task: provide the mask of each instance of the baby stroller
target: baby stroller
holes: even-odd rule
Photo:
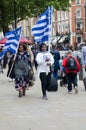
[[[66,68],[62,67],[61,74],[60,86],[62,87],[63,85],[67,85],[67,80],[66,76],[65,69]]]

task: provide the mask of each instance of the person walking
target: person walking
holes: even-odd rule
[[[86,90],[86,42],[85,45],[82,47],[81,52],[81,61],[82,69],[82,73],[83,77],[82,75],[85,88],[85,92]]]
[[[81,50],[81,59],[82,67],[85,68],[86,68],[86,46],[83,46]]]
[[[72,54],[72,57],[76,58],[78,60],[79,64],[80,64],[80,61],[81,57],[80,59],[80,54],[78,50],[75,50],[75,49],[74,45],[69,45],[69,50],[70,48],[69,52],[70,50]],[[80,76],[82,72],[82,69],[81,64],[80,67],[79,79],[80,81]],[[77,82],[76,80],[77,83],[78,81],[78,74],[76,77]],[[78,86],[78,85],[77,84],[77,86]]]
[[[67,57],[63,59],[62,66],[65,67],[66,74],[68,86],[68,93],[72,93],[72,83],[74,85],[75,93],[78,93],[78,89],[76,77],[77,76],[77,72],[81,71],[80,70],[80,66],[78,60],[72,56],[72,54],[69,50],[67,53]]]
[[[78,50],[75,50],[75,47],[72,45],[69,46],[69,51],[71,51],[73,57],[77,58],[78,61],[80,59],[80,55],[78,54],[80,54]]]
[[[59,59],[60,61],[60,54],[58,50],[56,48],[56,44],[53,44],[52,46],[51,53],[53,56],[54,60],[54,64],[53,67],[54,65],[53,75],[57,82],[57,86],[58,84],[58,70],[60,70]]]
[[[36,57],[39,52],[39,44],[35,43],[32,47],[31,49],[33,53],[34,60],[34,64],[36,71],[37,69],[37,67],[38,65],[36,61]]]
[[[14,68],[15,80],[15,88],[18,92],[19,90],[19,97],[24,96],[25,96],[25,91],[29,89],[29,71],[31,68],[31,64],[30,57],[27,52],[26,47],[24,44],[20,44],[19,47],[18,52],[16,56],[16,57],[14,64]]]
[[[46,91],[48,86],[50,82],[51,77],[50,68],[50,64],[51,66],[54,62],[54,60],[52,54],[50,52],[46,51],[47,49],[47,48],[46,44],[42,43],[40,46],[40,52],[37,54],[36,59],[38,65],[37,69],[38,75],[41,81],[41,85],[43,97],[42,98],[46,100],[48,99],[47,96]]]

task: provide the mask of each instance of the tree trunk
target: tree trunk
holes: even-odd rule
[[[9,31],[9,27],[5,25],[2,26],[4,37],[5,35],[5,33]]]
[[[3,0],[2,3],[0,6],[0,10],[1,22],[0,22],[3,32],[4,36],[5,34],[5,33],[9,31],[8,23],[8,19],[6,13],[6,9],[4,5],[5,4]]]
[[[1,19],[0,23],[3,31],[4,37],[5,35],[5,33],[9,31],[8,22],[8,18],[6,14],[6,9],[5,5],[4,0],[1,0],[0,9],[0,15]],[[3,68],[6,68],[7,60],[7,56],[5,55],[4,57]]]

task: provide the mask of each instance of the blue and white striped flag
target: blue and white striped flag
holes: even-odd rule
[[[20,27],[15,30],[10,31],[6,33],[6,36],[7,40],[4,47],[3,48],[2,52],[0,52],[0,59],[2,59],[7,52],[11,52],[12,54],[16,54],[18,49],[20,37],[21,37],[21,33],[22,27]]]
[[[48,41],[49,41],[49,40],[51,33],[51,29],[52,25],[51,27],[52,21],[52,7],[48,7],[48,9],[41,15],[36,23],[32,28],[32,32],[34,36],[35,42],[44,43],[42,42]]]

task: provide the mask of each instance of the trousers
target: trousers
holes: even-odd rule
[[[68,89],[68,91],[71,91],[72,89],[72,85],[73,83],[74,87],[77,87],[77,73],[68,73],[67,76]]]
[[[40,74],[41,86],[43,96],[47,94],[46,93],[47,88],[50,84],[51,77],[51,73],[48,73],[48,75],[46,75],[46,72],[41,72]]]

